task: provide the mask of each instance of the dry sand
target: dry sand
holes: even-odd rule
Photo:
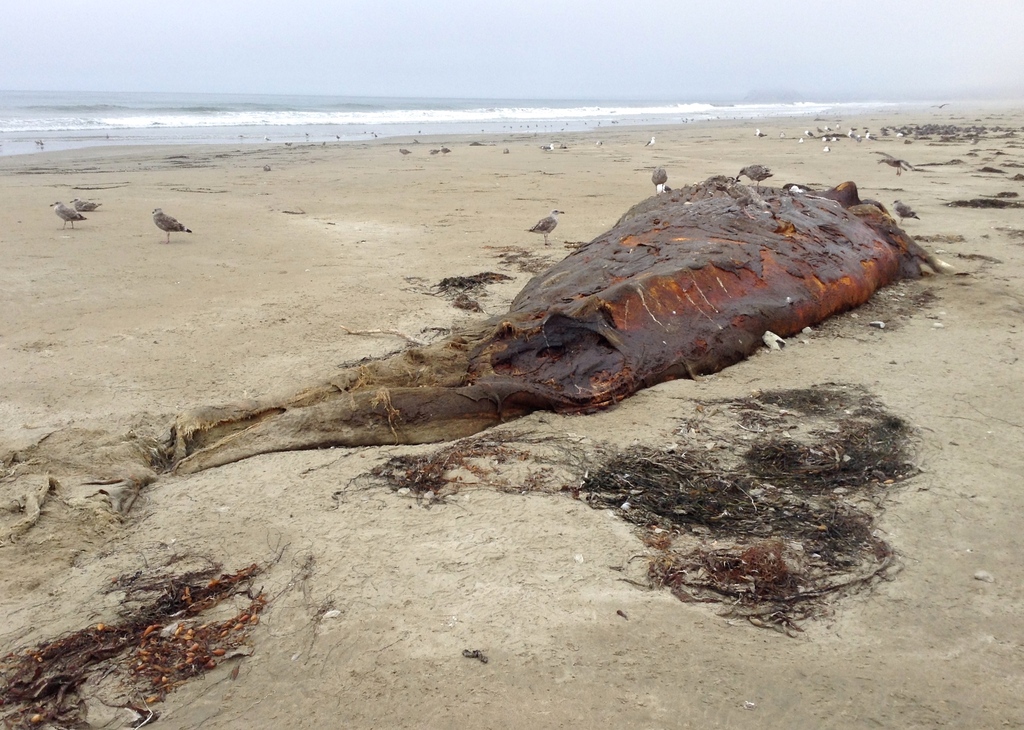
[[[1022,727],[1024,686],[1024,477],[1024,210],[948,208],[946,201],[1024,190],[1023,112],[943,109],[842,121],[877,133],[885,122],[1005,125],[1019,130],[1016,139],[987,135],[980,143],[895,140],[796,144],[801,131],[827,121],[760,119],[761,140],[750,125],[711,123],[656,129],[656,146],[644,147],[652,130],[613,127],[590,135],[466,138],[383,140],[363,145],[98,149],[0,159],[0,383],[0,497],[5,505],[39,486],[43,467],[61,475],[62,489],[45,503],[38,524],[0,550],[0,649],[4,652],[117,616],[117,593],[105,592],[113,578],[181,558],[218,560],[229,570],[277,559],[260,581],[270,601],[246,659],[225,664],[167,696],[156,727],[693,728]],[[91,445],[128,433],[164,435],[176,413],[191,407],[292,390],[361,358],[382,356],[406,345],[398,336],[349,336],[342,330],[450,328],[503,310],[530,276],[496,257],[515,248],[553,262],[565,254],[564,243],[587,241],[609,228],[628,207],[652,193],[651,170],[664,165],[672,187],[758,162],[776,171],[770,182],[827,185],[854,179],[865,197],[906,202],[921,216],[904,227],[914,235],[949,237],[929,243],[963,274],[907,282],[779,353],[765,353],[699,382],[681,380],[643,391],[607,413],[577,417],[536,414],[516,424],[531,435],[574,438],[582,453],[593,444],[672,444],[697,400],[830,382],[861,385],[919,430],[919,474],[892,493],[879,525],[904,567],[895,578],[839,601],[795,639],[718,616],[719,606],[681,603],[665,590],[645,590],[621,578],[642,578],[645,548],[629,524],[556,492],[507,493],[480,483],[437,505],[349,482],[388,456],[417,449],[392,447],[272,454],[187,477],[163,476],[145,489],[127,516],[114,516],[82,475],[103,475]],[[483,314],[463,312],[430,291],[442,277],[501,270],[514,280],[488,287]],[[43,439],[82,445],[78,461],[23,470],[11,455]],[[47,205],[77,197],[101,201],[102,207],[67,231]],[[565,212],[548,248],[527,229],[556,206]],[[880,149],[916,164],[964,161],[897,175],[872,153]],[[159,206],[195,232],[164,237],[149,216]],[[93,706],[90,719],[117,728],[125,716]],[[464,648],[483,648],[489,664],[462,658]],[[1,533],[23,515],[0,511]],[[867,321],[885,315],[891,326],[877,331]],[[569,149],[544,152],[539,145],[555,140]],[[887,309],[896,298],[922,305]],[[443,141],[453,152],[429,156]]]

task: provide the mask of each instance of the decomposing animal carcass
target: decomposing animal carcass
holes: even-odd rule
[[[563,413],[583,413],[610,406],[637,390],[667,380],[715,372],[754,353],[767,330],[786,336],[867,301],[876,290],[897,280],[921,276],[923,264],[937,270],[947,267],[913,243],[879,203],[862,203],[853,182],[821,193],[798,193],[772,188],[756,191],[724,176],[645,200],[626,213],[613,229],[584,245],[527,284],[505,313],[433,345],[413,348],[392,357],[347,369],[327,382],[287,398],[197,410],[180,416],[173,429],[173,464],[178,473],[192,472],[266,452],[336,446],[434,442],[458,438],[542,408]]]

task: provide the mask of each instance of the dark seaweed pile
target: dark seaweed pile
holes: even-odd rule
[[[649,535],[698,537],[700,546],[681,552],[668,549],[673,539],[649,538],[648,545],[664,549],[650,562],[650,577],[655,583],[668,586],[683,600],[723,600],[752,620],[786,630],[796,629],[796,621],[824,609],[823,597],[882,576],[893,564],[892,550],[875,532],[874,515],[885,488],[917,472],[911,461],[911,427],[858,389],[824,387],[766,392],[752,398],[701,405],[703,409],[727,410],[743,432],[759,434],[743,448],[727,450],[723,459],[702,448],[661,450],[638,446],[612,455],[583,481],[576,494],[595,507],[613,509],[621,517],[649,531]]]
[[[234,649],[246,641],[267,602],[261,594],[251,592],[252,581],[263,569],[255,564],[231,574],[220,574],[220,565],[179,575],[148,575],[141,572],[118,578],[111,583],[111,590],[123,590],[125,594],[121,604],[121,621],[95,624],[33,647],[20,649],[0,658],[0,706],[7,712],[2,718],[5,728],[30,728],[47,722],[70,727],[84,726],[84,705],[77,693],[87,678],[101,671],[117,673],[130,695],[139,698],[139,703],[124,705],[148,722],[159,715],[149,708],[182,683],[216,667]],[[248,605],[236,615],[220,622],[191,622],[226,598],[240,593],[248,597]]]

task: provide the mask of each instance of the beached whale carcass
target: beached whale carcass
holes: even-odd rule
[[[852,182],[822,193],[793,193],[769,187],[757,191],[722,176],[638,203],[612,228],[528,283],[504,314],[435,344],[344,370],[331,380],[283,399],[203,409],[180,415],[172,431],[172,462],[178,472],[192,472],[266,452],[336,446],[434,442],[458,438],[542,408],[564,413],[588,412],[614,404],[637,390],[670,379],[715,372],[754,353],[767,330],[786,336],[867,301],[877,289],[897,280],[921,276],[923,264],[937,270],[946,267],[915,244],[878,203],[862,204]]]

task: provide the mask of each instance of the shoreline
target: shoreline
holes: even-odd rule
[[[848,103],[806,103],[811,107],[805,112],[794,111],[785,105],[731,104],[714,107],[714,111],[701,111],[689,117],[686,111],[646,114],[639,110],[632,114],[627,107],[619,116],[573,116],[571,109],[564,110],[567,116],[504,118],[459,121],[455,120],[387,121],[334,124],[312,123],[232,125],[228,124],[121,126],[86,129],[33,130],[0,132],[0,157],[38,153],[38,141],[55,150],[85,149],[92,147],[122,146],[216,144],[260,144],[267,138],[276,143],[360,142],[368,139],[422,136],[449,137],[481,134],[488,135],[519,132],[536,134],[575,133],[618,127],[642,127],[711,122],[739,124],[745,122],[767,124],[777,119],[845,115],[854,118],[876,113],[908,113],[929,106],[926,102],[905,103],[879,101]]]

